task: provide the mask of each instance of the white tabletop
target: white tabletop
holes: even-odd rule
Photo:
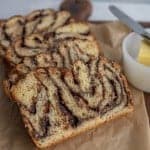
[[[92,0],[93,6],[93,13],[91,17],[90,16],[90,20],[112,20],[117,19],[109,12],[108,7],[109,5],[113,4],[117,6],[127,13],[128,15],[132,16],[135,20],[142,21],[150,21],[150,2],[148,2],[149,0],[144,0],[144,2],[142,2],[142,0],[126,0],[129,2],[125,2],[125,0],[121,0],[119,3],[118,0],[105,0],[107,1],[101,0]],[[51,8],[58,9],[59,7],[59,5],[62,0],[0,0],[0,18],[4,18],[9,17],[13,15],[20,14],[25,14],[35,9],[44,8]]]

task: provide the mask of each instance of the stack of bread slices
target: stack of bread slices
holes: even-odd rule
[[[121,71],[120,66],[116,63],[107,59],[100,55],[100,48],[95,39],[92,35],[89,28],[88,23],[79,22],[73,19],[67,11],[56,11],[49,9],[44,10],[37,10],[25,16],[14,16],[6,20],[1,21],[0,26],[0,54],[6,65],[6,78],[3,83],[4,88],[7,95],[11,100],[16,102],[20,110],[25,126],[37,147],[42,148],[50,147],[81,133],[97,127],[101,124],[105,122],[126,114],[133,110],[132,103],[132,98],[125,78]]]

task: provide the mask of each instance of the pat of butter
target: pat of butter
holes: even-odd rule
[[[140,48],[139,54],[138,57],[138,62],[145,65],[150,66],[150,44],[147,42],[143,40],[141,43]]]

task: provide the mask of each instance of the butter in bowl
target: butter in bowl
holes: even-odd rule
[[[146,41],[139,35],[136,33],[132,32],[124,39],[122,47],[123,47],[123,65],[124,71],[130,83],[137,88],[146,92],[150,92],[150,44]],[[146,30],[149,31],[150,31],[150,30]]]
[[[141,62],[139,63],[143,64],[147,66],[150,66],[150,41],[144,40],[142,40],[140,47],[140,49],[139,54],[137,60],[138,58],[138,62]]]

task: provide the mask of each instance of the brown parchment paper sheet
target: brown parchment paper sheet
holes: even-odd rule
[[[144,101],[143,93],[131,87],[132,92],[135,106],[134,107],[134,112],[125,117],[112,121],[102,125],[97,129],[92,130],[74,138],[67,141],[51,149],[52,150],[150,150],[150,131],[148,119],[145,106]],[[4,76],[4,67],[1,63],[0,68],[0,150],[32,150],[36,149],[27,133],[21,120],[21,117],[15,104],[8,100],[5,96],[2,89],[2,79]],[[120,62],[121,60],[121,47],[122,39],[130,32],[127,27],[118,22],[113,22],[105,24],[95,24],[97,25],[92,24],[91,27],[96,37],[101,44],[101,47],[103,50],[104,55],[112,59],[116,60]]]

